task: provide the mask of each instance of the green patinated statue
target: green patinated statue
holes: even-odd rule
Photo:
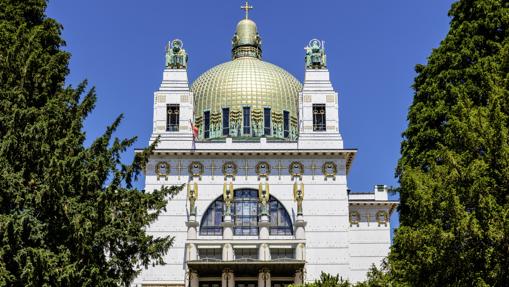
[[[326,68],[326,57],[325,50],[322,43],[318,40],[316,39],[312,39],[309,43],[307,47],[305,47],[306,53],[305,59],[306,63],[306,68],[313,69],[321,69]]]
[[[181,40],[176,39],[167,44],[166,50],[166,62],[165,66],[170,69],[183,69],[187,68],[188,56],[186,52],[183,48],[183,44]]]

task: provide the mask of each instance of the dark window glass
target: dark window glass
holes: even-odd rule
[[[204,138],[209,138],[210,134],[210,111],[205,111],[204,114]]]
[[[289,130],[290,126],[289,121],[290,115],[288,111],[284,111],[283,114],[283,128],[284,136],[285,138],[289,137]]]
[[[258,235],[258,220],[260,213],[260,209],[258,195],[258,191],[251,189],[239,189],[234,192],[234,200],[231,206],[231,212],[234,223],[234,235]],[[281,203],[275,198],[270,195],[269,204],[269,209],[270,225],[269,230],[271,235],[293,235],[293,228],[291,218]],[[202,219],[200,227],[200,235],[222,235],[222,223],[224,207],[224,202],[222,196],[212,203],[205,212]]]
[[[176,132],[174,131],[179,131],[179,105],[177,104],[171,104],[167,105],[167,131]]]
[[[237,248],[234,250],[235,260],[244,259],[258,259],[258,249],[254,248]]]
[[[271,135],[271,109],[269,108],[264,108],[264,135],[269,136],[267,135]]]
[[[325,104],[313,104],[313,131],[326,131],[326,111]]]
[[[243,107],[243,134],[250,134],[251,131],[250,126],[250,107]]]
[[[270,235],[292,235],[292,225],[290,217],[286,210],[279,201],[276,200],[271,197],[269,201],[270,226],[269,229]]]
[[[224,137],[229,135],[229,108],[223,108],[222,111],[222,129]]]
[[[199,259],[202,260],[207,259],[211,259],[222,260],[222,249],[220,248],[200,248],[199,250],[198,248]]]
[[[295,254],[295,250],[292,248],[277,248],[275,249],[270,249],[271,257],[272,260],[281,259],[294,259],[295,257],[294,252]]]

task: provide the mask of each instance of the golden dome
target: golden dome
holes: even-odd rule
[[[220,112],[223,107],[228,107],[232,110],[236,109],[241,110],[243,106],[250,106],[252,110],[268,107],[274,112],[289,111],[291,116],[297,117],[298,103],[298,96],[301,89],[301,83],[289,73],[283,69],[270,63],[251,57],[241,57],[214,67],[203,74],[192,84],[191,89],[194,95],[195,111],[195,116],[201,116],[205,110],[209,110],[213,113]]]
[[[195,80],[191,87],[194,97],[194,105],[195,117],[199,126],[206,111],[210,111],[211,125],[220,126],[218,121],[220,121],[223,108],[229,108],[230,117],[241,112],[244,107],[249,107],[253,118],[263,113],[265,108],[270,108],[271,112],[271,126],[274,127],[273,137],[295,138],[297,129],[298,107],[298,97],[302,87],[301,83],[292,75],[280,67],[261,60],[261,40],[257,31],[256,25],[251,19],[243,19],[238,24],[232,42],[232,56],[233,60],[216,66],[205,72]],[[285,111],[289,113],[291,120],[291,136],[281,134],[283,129],[281,120]],[[218,132],[209,138],[222,137],[222,132]],[[259,136],[256,132],[253,136]]]

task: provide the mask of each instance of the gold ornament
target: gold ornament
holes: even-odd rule
[[[268,178],[271,172],[271,167],[269,163],[265,161],[261,161],[263,162],[258,162],[256,166],[255,167],[256,174],[258,175],[258,179],[260,179],[262,177]]]
[[[381,210],[376,213],[376,219],[379,227],[380,226],[383,224],[385,225],[383,226],[387,226],[388,219],[388,215],[386,211]]]
[[[260,181],[259,186],[259,201],[263,204],[261,205],[266,205],[269,201],[270,193],[269,189],[269,185],[266,181],[264,190],[263,185]]]
[[[161,161],[156,164],[155,172],[156,170],[157,180],[158,180],[162,177],[164,177],[165,180],[167,180],[167,178],[170,173],[170,165],[169,163],[164,161]]]
[[[289,168],[289,172],[292,178],[297,177],[301,178],[304,172],[304,167],[302,163],[297,161],[293,161],[295,162],[290,163]]]
[[[202,175],[204,171],[204,167],[202,163],[197,161],[194,161],[189,164],[188,171],[191,177],[199,177],[201,180],[201,175]]]
[[[190,204],[190,213],[193,215],[197,214],[196,213],[195,203],[198,198],[198,186],[196,182],[192,183],[188,183],[188,197]],[[193,188],[191,188],[191,184],[193,184]]]
[[[323,173],[325,177],[325,181],[328,177],[332,177],[335,181],[335,177],[337,174],[337,166],[334,162],[330,161],[326,162],[322,165],[322,173]]]
[[[350,226],[354,225],[358,225],[356,226],[359,227],[360,215],[358,211],[351,211],[349,216]]]
[[[223,164],[222,169],[223,174],[225,177],[235,177],[238,171],[238,168],[234,161],[228,161]]]

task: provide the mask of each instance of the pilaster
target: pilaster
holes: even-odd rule
[[[258,280],[258,287],[270,287],[272,286],[271,281],[271,277],[270,270],[268,269],[262,269],[259,271]]]
[[[223,270],[222,277],[222,287],[234,287],[235,283],[235,280],[233,271],[230,269],[227,268]]]

